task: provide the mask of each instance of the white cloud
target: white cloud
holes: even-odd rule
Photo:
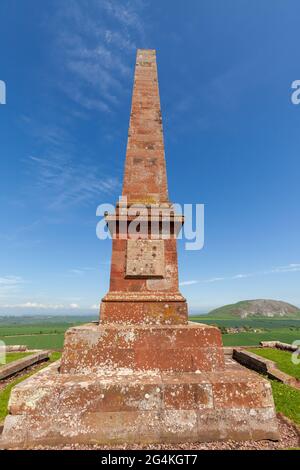
[[[139,30],[141,30],[143,26],[138,14],[132,7],[136,6],[139,4],[133,1],[130,3],[129,2],[125,3],[120,1],[111,2],[110,0],[103,0],[102,5],[105,9],[108,12],[118,20],[122,25],[127,26],[131,26]]]
[[[25,280],[22,277],[18,276],[11,275],[8,275],[0,277],[0,297],[6,297],[9,295],[14,294],[19,290],[23,288],[23,284],[25,284]]]
[[[189,281],[184,281],[179,283],[180,286],[183,286],[196,284],[200,281],[195,280],[191,280]]]
[[[223,281],[242,279],[255,276],[266,275],[274,273],[300,272],[300,263],[293,263],[283,266],[279,266],[268,270],[255,272],[251,273],[240,273],[232,276],[224,277],[216,277],[202,280],[198,280],[184,281],[180,283],[180,287],[181,286],[191,285],[201,283],[210,283],[214,282]]]
[[[75,268],[69,269],[69,273],[76,276],[81,276],[87,273],[88,272],[93,271],[96,269],[92,267],[81,267],[79,268]]]
[[[85,272],[81,269],[71,269],[68,271],[72,274],[79,275],[83,275],[84,273]]]
[[[8,309],[10,308],[15,309],[13,308],[26,309],[32,309],[53,310],[74,309],[79,309],[80,307],[79,305],[75,303],[67,304],[51,304],[28,301],[27,302],[15,304],[8,304],[0,305],[0,308],[4,308]]]
[[[48,154],[44,156],[30,156],[29,159],[32,165],[32,172],[36,177],[36,187],[42,191],[49,201],[48,208],[55,210],[89,203],[91,201],[96,201],[97,196],[110,195],[119,188],[120,184],[118,178],[109,175],[104,176],[100,168],[94,166],[94,165],[75,158],[63,150],[63,143],[61,149],[49,149]]]
[[[81,307],[76,303],[71,303],[70,306],[70,308],[75,309],[77,309]]]
[[[284,266],[280,266],[273,268],[270,270],[265,272],[265,274],[272,273],[279,273],[292,272],[296,272],[300,271],[300,263],[291,263],[291,264]]]
[[[65,4],[60,4],[55,19],[55,36],[54,45],[56,54],[58,70],[68,74],[67,81],[65,76],[60,83],[60,87],[68,96],[72,100],[87,110],[97,109],[106,112],[111,111],[118,103],[125,90],[130,86],[128,79],[132,72],[132,55],[144,36],[145,26],[142,20],[143,5],[140,1],[122,2],[121,0],[112,2],[104,0],[98,1],[70,0]]]
[[[247,273],[249,274],[238,274],[231,277],[231,279],[240,279],[249,277],[253,275],[254,274]]]
[[[95,310],[99,310],[99,304],[94,304],[90,306],[90,309]]]
[[[64,304],[47,304],[29,301],[27,302],[15,304],[9,304],[1,305],[2,308],[19,308],[24,309],[28,308],[33,309],[52,309],[56,310],[57,309],[64,308]]]
[[[211,278],[203,281],[204,282],[209,282],[207,283],[221,281],[227,278],[221,277],[213,277],[215,278]]]
[[[8,286],[16,286],[24,283],[25,282],[22,277],[18,276],[8,275],[10,276],[6,276],[0,277],[0,287],[3,286],[7,287]]]

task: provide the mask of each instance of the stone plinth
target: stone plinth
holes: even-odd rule
[[[152,293],[110,292],[102,299],[101,308],[101,324],[118,324],[122,325],[139,324],[144,324],[149,326],[161,324],[172,325],[183,325],[187,324],[187,303],[180,293],[176,293],[152,292]]]
[[[217,328],[190,322],[186,325],[103,325],[89,324],[69,329],[66,333],[63,358],[60,367],[54,364],[14,388],[9,404],[10,415],[6,418],[1,446],[29,447],[39,444],[85,443],[105,444],[134,443],[187,442],[221,440],[277,439],[277,425],[271,389],[268,381],[238,365],[225,366],[220,332]]]
[[[104,325],[98,326],[94,324],[71,328],[66,333],[64,351],[61,367],[61,373],[74,373],[78,374],[111,370],[116,371],[120,369],[135,371],[149,371],[153,370],[164,371],[206,371],[221,370],[224,366],[224,356],[220,331],[215,327],[193,323],[185,325],[157,325],[149,327],[148,325]]]
[[[28,447],[39,444],[85,443],[94,444],[189,442],[233,439],[237,440],[260,439],[277,439],[277,426],[270,384],[255,374],[244,369],[226,369],[208,372],[160,372],[156,370],[140,371],[107,369],[103,372],[83,374],[59,373],[55,363],[39,373],[15,387],[9,403],[10,414],[6,419],[1,446],[19,446]]]

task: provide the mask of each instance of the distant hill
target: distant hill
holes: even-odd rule
[[[300,318],[300,310],[298,307],[282,301],[263,299],[256,299],[254,300],[247,300],[238,302],[234,304],[230,304],[213,310],[209,312],[208,316],[214,318],[244,318],[253,317],[257,318],[262,317],[274,318],[276,317],[281,318],[285,317],[290,318]]]

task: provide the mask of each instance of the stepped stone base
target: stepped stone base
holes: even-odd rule
[[[221,363],[219,370],[192,370],[188,371],[151,369],[139,370],[129,366],[121,367],[112,362],[103,368],[91,367],[90,353],[80,362],[73,342],[85,348],[89,337],[90,347],[94,347],[96,362],[100,359],[101,337],[105,338],[108,349],[112,344],[114,335],[118,335],[121,329],[110,327],[103,335],[103,328],[95,324],[68,330],[61,372],[56,362],[13,388],[9,404],[9,414],[5,421],[1,447],[30,447],[38,444],[55,445],[65,443],[83,443],[96,444],[189,442],[233,439],[238,440],[278,439],[277,425],[270,383],[255,373],[236,365]],[[186,331],[192,331],[190,348],[199,334],[199,341],[211,335],[211,343],[218,347],[218,340],[214,329],[188,325],[172,332],[176,347],[184,349],[184,335],[191,335]],[[145,332],[142,325],[135,338],[127,329],[128,336],[136,347],[144,342],[146,349],[151,347],[144,338]],[[158,328],[153,333],[161,336],[162,348],[167,347],[170,340],[162,340],[168,336]],[[126,342],[123,332],[120,337]],[[127,354],[124,347],[123,356]]]
[[[218,370],[224,368],[224,356],[220,331],[215,327],[191,322],[183,325],[122,325],[116,324],[102,325],[89,324],[69,329],[66,333],[61,369],[61,373],[86,373],[109,370],[116,370],[123,368],[135,370],[186,371],[203,371]]]

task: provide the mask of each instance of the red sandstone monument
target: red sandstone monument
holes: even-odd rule
[[[5,421],[3,441],[8,446],[30,446],[38,443],[51,444],[76,442],[105,444],[126,443],[150,443],[236,439],[277,439],[277,424],[270,384],[258,375],[238,365],[225,364],[221,335],[218,328],[188,321],[187,302],[179,292],[176,235],[183,222],[183,218],[174,214],[168,195],[166,169],[155,50],[138,50],[137,55],[123,189],[124,199],[117,205],[115,214],[108,214],[106,219],[113,236],[110,284],[109,291],[102,300],[99,324],[94,323],[69,329],[66,333],[63,353],[60,367],[55,363],[14,388],[9,403],[9,414]],[[147,220],[146,229],[137,237],[131,237],[128,231],[128,221],[124,223],[127,209],[132,203],[138,208],[152,206],[158,210]],[[164,219],[170,220],[170,233],[162,236]],[[156,222],[156,230],[150,234],[150,222]]]

